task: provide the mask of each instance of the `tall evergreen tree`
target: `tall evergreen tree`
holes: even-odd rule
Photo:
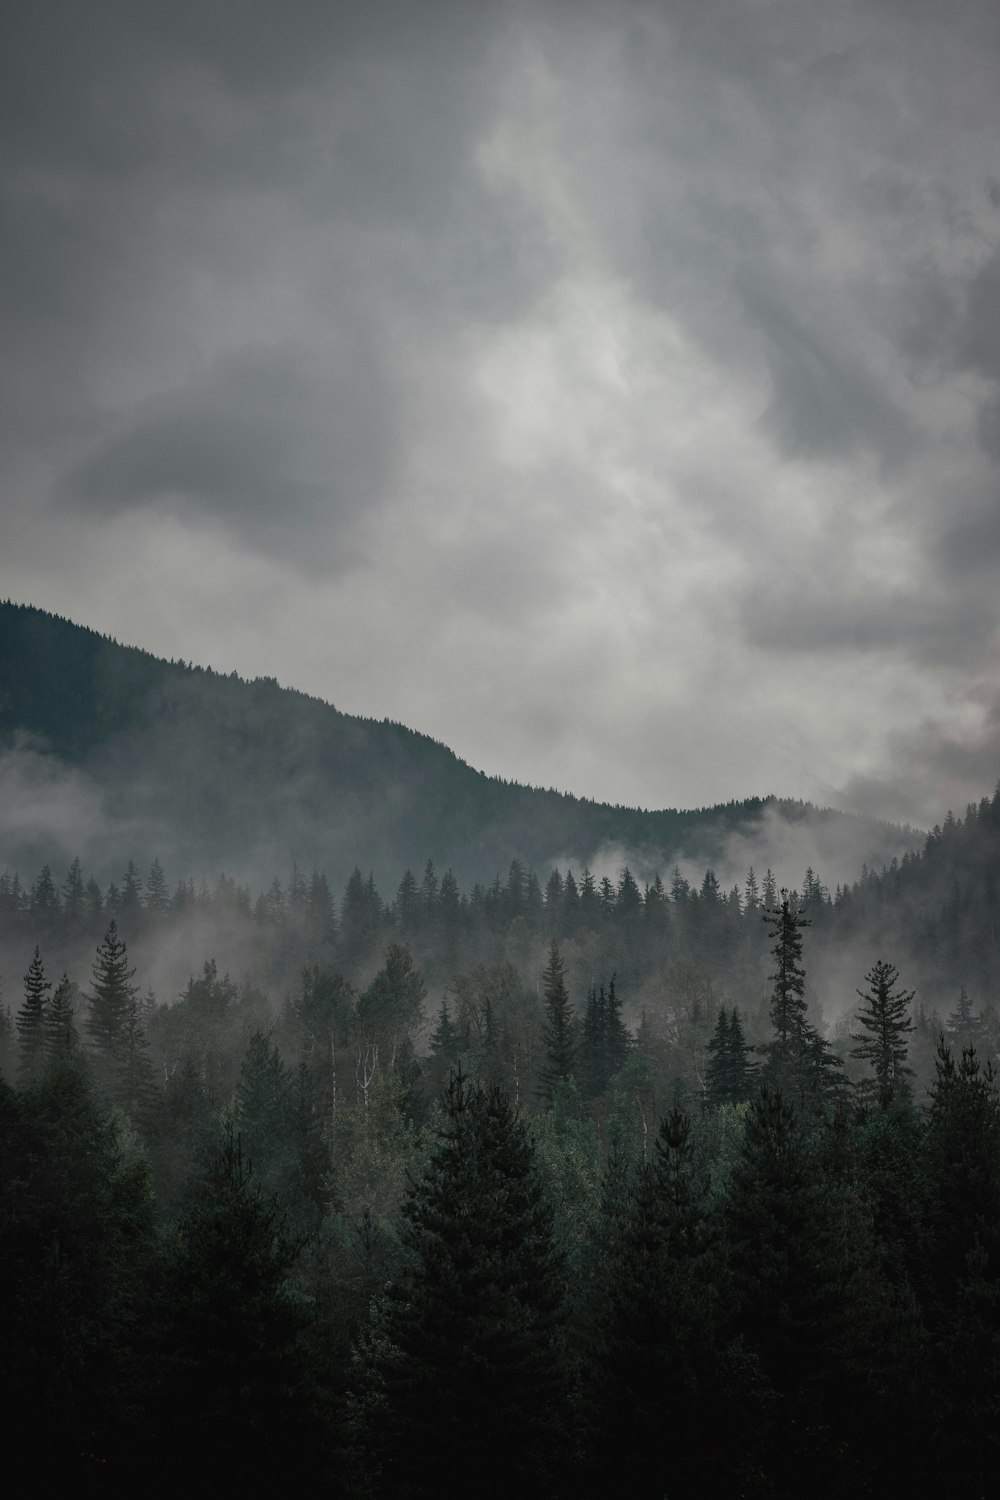
[[[146,884],[145,904],[147,909],[153,912],[158,916],[162,916],[169,910],[170,902],[169,889],[163,867],[158,857],[153,860]]]
[[[763,1072],[766,1083],[802,1109],[816,1109],[836,1093],[839,1085],[838,1071],[843,1065],[819,1033],[808,1021],[804,970],[802,966],[802,929],[811,925],[800,909],[794,908],[787,891],[783,890],[780,906],[766,909],[764,919],[772,929],[775,940],[771,950],[776,963],[775,972],[769,976],[773,986],[770,1008],[773,1037],[763,1048],[766,1058]]]
[[[709,1061],[707,1066],[705,1091],[707,1102],[713,1107],[722,1104],[738,1104],[749,1098],[754,1086],[756,1070],[749,1059],[752,1049],[745,1041],[741,1017],[736,1006],[728,1013],[724,1006],[720,1011],[714,1033],[708,1044]]]
[[[475,1475],[476,1495],[487,1497],[552,1495],[566,1465],[562,1447],[565,1381],[561,1350],[562,1329],[561,1264],[553,1243],[551,1210],[546,1205],[528,1134],[499,1087],[478,1088],[457,1074],[448,1087],[444,1122],[424,1176],[412,1185],[405,1207],[403,1236],[410,1266],[383,1306],[370,1343],[364,1404],[369,1463],[382,1465],[381,1494],[436,1497],[453,1491],[457,1475]]]
[[[88,1011],[84,1024],[97,1068],[98,1081],[104,1088],[114,1092],[117,1086],[122,1047],[129,1025],[129,1014],[138,992],[133,983],[135,969],[129,967],[126,945],[120,937],[116,921],[113,916],[95,956],[91,992],[87,997]]]
[[[863,1004],[855,1019],[863,1031],[850,1034],[858,1046],[851,1050],[851,1056],[871,1065],[873,1079],[865,1081],[866,1091],[874,1095],[880,1109],[887,1110],[895,1095],[908,1093],[907,1077],[912,1076],[912,1070],[906,1066],[907,1036],[914,1029],[908,1013],[914,992],[897,990],[898,972],[893,965],[879,960],[865,977],[868,992],[856,991]]]
[[[33,959],[24,978],[24,1000],[17,1014],[16,1021],[18,1044],[18,1077],[20,1082],[27,1083],[39,1078],[46,1064],[46,1042],[47,994],[52,988],[51,983],[46,977],[38,946],[36,945]]]
[[[157,1326],[159,1388],[151,1412],[154,1434],[148,1451],[155,1451],[172,1489],[194,1471],[213,1489],[259,1493],[323,1478],[317,1452],[322,1446],[304,1337],[307,1319],[303,1299],[294,1293],[289,1280],[302,1249],[302,1240],[291,1233],[277,1201],[262,1192],[230,1126],[203,1180],[195,1188],[191,1206],[169,1243],[161,1282]]]
[[[575,1021],[565,982],[564,968],[557,944],[553,941],[550,947],[549,960],[542,977],[545,1014],[543,1029],[544,1056],[540,1073],[541,1095],[550,1104],[557,1083],[573,1076],[576,1056]]]
[[[65,972],[51,998],[46,1010],[45,1027],[45,1045],[47,1062],[71,1059],[79,1050],[79,1038],[76,1026],[74,1001],[77,987]]]
[[[67,921],[74,926],[82,919],[85,907],[85,887],[79,857],[74,857],[62,889],[63,912]]]

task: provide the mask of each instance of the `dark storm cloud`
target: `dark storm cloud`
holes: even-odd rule
[[[948,597],[929,598],[915,590],[900,594],[873,586],[868,594],[831,592],[823,579],[816,579],[796,592],[769,591],[747,600],[742,616],[749,640],[766,650],[806,654],[890,652],[925,663],[946,665],[978,661],[995,627],[995,612],[987,599]]]
[[[99,510],[116,511],[155,502],[182,506],[222,520],[254,543],[291,550],[307,562],[316,547],[316,524],[326,521],[321,565],[327,567],[340,556],[353,521],[381,498],[394,464],[394,406],[387,381],[374,371],[363,347],[323,379],[308,379],[302,370],[270,358],[238,358],[200,381],[151,402],[133,427],[107,443],[67,480],[66,495]]]
[[[772,386],[771,400],[761,420],[786,453],[794,457],[822,457],[858,448],[873,449],[889,462],[902,456],[908,435],[908,423],[880,389],[874,376],[842,346],[844,342],[799,316],[788,301],[751,283],[744,286],[743,295],[748,315],[763,335]]]

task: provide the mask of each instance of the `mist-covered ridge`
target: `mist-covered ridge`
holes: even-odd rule
[[[533,868],[564,862],[613,869],[626,861],[648,876],[677,864],[747,867],[748,858],[777,867],[783,850],[797,870],[810,862],[847,881],[866,863],[880,865],[916,842],[911,830],[769,796],[689,810],[651,810],[599,803],[561,791],[530,787],[474,770],[440,742],[395,722],[358,718],[264,676],[250,681],[152,655],[30,606],[0,602],[0,776],[5,810],[0,819],[6,861],[30,867],[61,852],[111,872],[129,852],[155,847],[174,864],[193,871],[230,870],[241,878],[260,879],[276,867],[319,865],[340,882],[359,858],[385,880],[430,857],[467,882],[490,878],[516,858]],[[665,783],[669,783],[669,748],[665,745]]]

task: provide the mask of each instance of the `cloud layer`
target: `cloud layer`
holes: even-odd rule
[[[990,790],[1000,770],[996,595],[1000,562],[1000,21],[991,5],[738,3],[337,6],[315,0],[94,3],[83,8],[37,3],[14,18],[0,76],[0,593],[53,609],[160,653],[278,677],[358,712],[408,721],[489,771],[616,801],[688,806],[770,791],[928,823]]]

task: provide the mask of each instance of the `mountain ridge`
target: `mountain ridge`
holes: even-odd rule
[[[159,656],[38,608],[9,601],[0,602],[0,745],[42,783],[55,764],[83,780],[113,826],[124,822],[147,847],[168,847],[171,857],[194,869],[225,867],[243,873],[284,862],[327,867],[337,879],[356,862],[390,875],[432,859],[467,881],[490,879],[516,859],[535,869],[560,860],[581,864],[607,848],[664,870],[679,857],[712,861],[734,833],[745,839],[768,818],[853,826],[870,863],[917,840],[914,830],[770,795],[693,809],[629,807],[524,784],[475,769],[441,741],[395,721],[347,714],[326,700],[266,677],[249,678]],[[42,844],[26,839],[25,857],[36,855]]]

